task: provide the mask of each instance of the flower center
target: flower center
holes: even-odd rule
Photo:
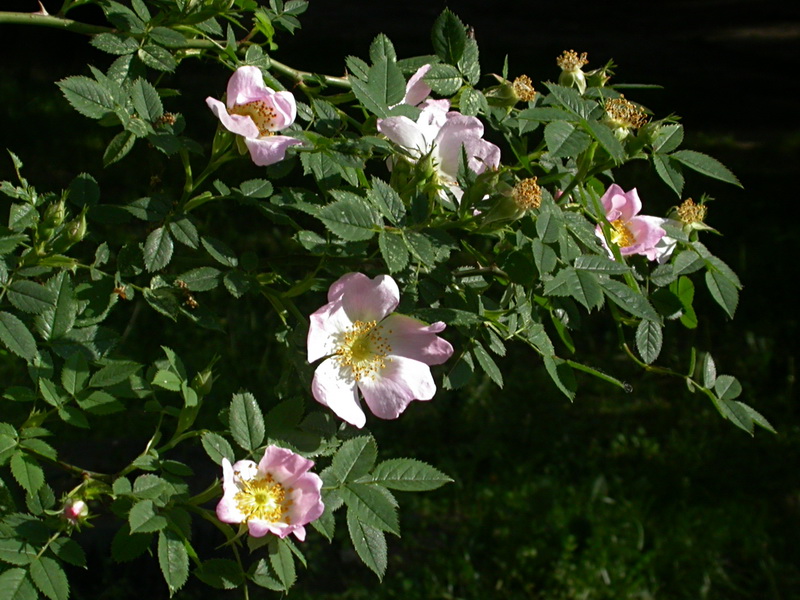
[[[696,204],[692,198],[687,198],[677,210],[680,220],[685,224],[689,225],[694,223],[703,222],[706,216],[707,208],[705,204]]]
[[[354,321],[352,326],[341,334],[341,341],[335,352],[339,364],[351,371],[353,378],[357,381],[379,373],[386,365],[386,357],[391,351],[391,346],[383,333],[383,329],[375,320],[365,321]]]
[[[275,109],[267,104],[264,100],[258,100],[252,102],[236,105],[228,109],[229,114],[231,114],[250,117],[258,128],[261,136],[267,136],[272,135],[278,115]]]
[[[557,64],[563,71],[575,71],[579,70],[588,63],[587,54],[585,51],[579,55],[575,50],[564,50],[561,56],[556,59]]]
[[[293,500],[286,500],[286,491],[280,483],[275,482],[271,474],[265,476],[257,476],[248,480],[240,480],[240,490],[234,497],[238,509],[246,516],[246,520],[255,519],[274,523],[281,521],[289,523],[288,512]],[[292,488],[287,489],[290,493]]]
[[[612,230],[611,237],[611,241],[616,244],[620,248],[625,248],[633,245],[636,241],[633,235],[627,227],[622,219],[618,219],[611,222]]]
[[[512,191],[512,195],[515,201],[520,208],[527,210],[540,207],[542,198],[542,193],[536,177],[533,177],[522,180],[516,184]]]
[[[613,125],[620,127],[637,129],[643,126],[647,121],[647,115],[641,108],[626,99],[622,95],[618,98],[610,99],[605,102],[605,109],[608,116]]]

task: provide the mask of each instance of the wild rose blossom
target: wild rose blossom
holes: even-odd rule
[[[405,116],[390,117],[378,120],[377,125],[378,130],[394,143],[406,150],[414,161],[418,161],[429,154],[440,182],[448,188],[459,201],[463,193],[457,182],[458,167],[463,147],[467,156],[467,165],[474,173],[481,174],[488,168],[498,168],[500,160],[500,148],[482,138],[485,130],[479,118],[463,115],[456,111],[449,111],[449,102],[445,100],[427,100],[421,104],[422,110],[416,122]],[[416,87],[405,95],[413,100],[418,96]]]
[[[282,538],[292,533],[301,541],[305,540],[306,533],[304,526],[320,517],[325,509],[320,492],[322,484],[321,477],[308,471],[315,463],[287,449],[271,445],[266,448],[263,458],[258,464],[250,460],[240,460],[232,465],[227,458],[223,458],[223,496],[216,508],[216,514],[220,521],[227,523],[246,523],[251,536],[259,538],[270,532]]]
[[[653,216],[639,215],[642,205],[635,187],[626,193],[618,184],[612,184],[600,199],[611,228],[610,241],[618,246],[623,256],[637,254],[646,256],[649,260],[666,261],[674,250],[675,241],[668,237],[661,226],[667,219]],[[603,234],[601,226],[597,225],[596,234],[613,259],[612,253]]]
[[[413,318],[392,312],[399,304],[399,287],[389,275],[381,275],[372,279],[361,273],[348,273],[334,283],[328,291],[328,303],[311,315],[307,344],[309,363],[324,359],[316,369],[312,385],[314,399],[332,410],[338,417],[359,428],[365,426],[366,418],[359,401],[359,390],[374,416],[385,419],[396,419],[413,400],[431,400],[437,390],[429,366],[444,363],[454,353],[451,344],[436,335],[445,329],[445,323],[439,322],[427,325]]]
[[[275,135],[275,132],[285,129],[293,123],[296,117],[296,103],[293,95],[287,91],[275,91],[265,85],[260,69],[253,66],[244,66],[237,69],[228,81],[226,100],[226,104],[211,97],[206,98],[206,103],[222,123],[224,127],[235,134],[243,136],[253,162],[259,166],[266,166],[282,161],[285,157],[286,149],[293,145],[301,144],[301,141],[287,136]]]

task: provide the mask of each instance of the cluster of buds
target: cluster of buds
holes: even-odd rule
[[[37,254],[42,255],[53,253],[59,254],[66,251],[75,244],[84,239],[87,231],[86,211],[88,207],[84,206],[79,215],[69,222],[65,222],[67,217],[66,198],[66,193],[59,200],[48,205],[44,211],[36,229],[37,245]]]

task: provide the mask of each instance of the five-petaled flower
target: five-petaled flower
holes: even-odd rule
[[[295,138],[274,134],[292,125],[296,116],[296,103],[293,95],[287,91],[275,91],[265,85],[260,70],[254,66],[244,66],[238,68],[230,78],[227,87],[226,104],[209,96],[205,101],[209,107],[220,120],[225,128],[234,133],[243,136],[253,162],[259,166],[266,166],[284,160],[287,147],[303,143]]]
[[[380,275],[372,279],[361,273],[348,273],[333,284],[328,291],[328,303],[311,315],[307,342],[309,363],[324,359],[316,369],[312,385],[312,393],[317,401],[329,407],[338,417],[359,428],[364,426],[366,418],[359,401],[359,390],[373,414],[382,419],[396,419],[413,400],[431,400],[435,394],[436,388],[429,366],[444,363],[454,353],[450,343],[436,335],[445,329],[445,323],[437,322],[429,325],[410,317],[392,312],[399,304],[399,287],[389,275]]]
[[[246,523],[251,537],[262,537],[270,532],[283,538],[292,533],[302,542],[305,538],[306,532],[304,526],[320,517],[324,510],[320,492],[322,484],[321,477],[308,471],[315,463],[287,449],[271,445],[266,448],[263,458],[258,464],[250,460],[241,460],[232,465],[227,458],[223,458],[223,496],[216,508],[216,514],[220,521],[227,523]]]
[[[468,168],[479,175],[488,168],[497,169],[500,161],[500,148],[483,139],[484,127],[477,117],[463,115],[456,111],[449,111],[449,102],[445,100],[427,100],[420,105],[422,109],[416,122],[405,116],[390,117],[378,120],[377,129],[393,142],[405,150],[413,161],[418,161],[429,154],[440,184],[449,189],[459,201],[463,193],[457,182],[458,169],[463,147],[466,154]]]
[[[638,254],[646,256],[649,260],[666,261],[674,250],[675,241],[668,237],[662,226],[667,219],[653,216],[639,215],[642,207],[636,188],[626,192],[617,184],[612,184],[600,199],[610,226],[610,242],[618,246],[622,256]],[[613,254],[609,248],[601,227],[598,223],[596,234],[613,259]]]

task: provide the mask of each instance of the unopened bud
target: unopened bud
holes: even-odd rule
[[[89,512],[89,506],[82,500],[69,499],[65,504],[62,513],[63,518],[74,525],[77,524],[88,516]]]
[[[50,204],[45,211],[42,223],[47,227],[54,228],[62,224],[66,215],[66,208],[64,199],[62,198],[61,200]]]
[[[191,384],[191,388],[201,397],[208,395],[212,389],[214,380],[216,379],[213,374],[213,367],[219,359],[219,356],[215,356],[207,366],[193,377]]]

